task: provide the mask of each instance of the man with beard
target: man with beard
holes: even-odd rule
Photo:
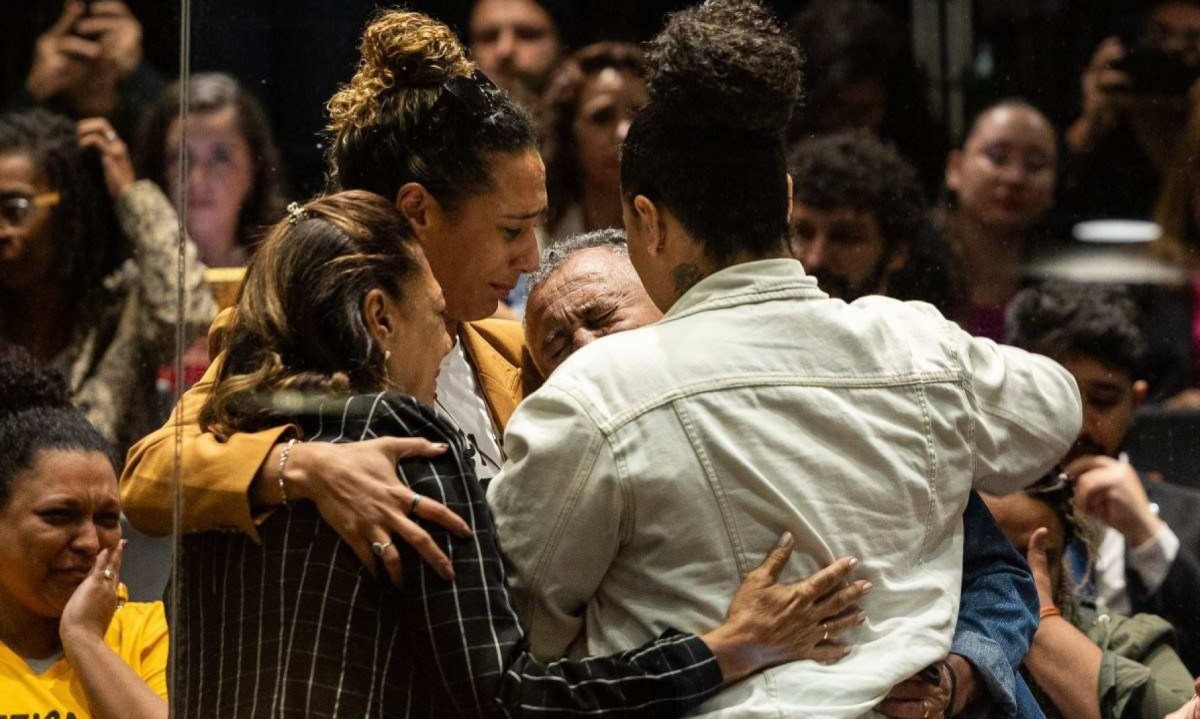
[[[562,50],[560,19],[562,8],[549,0],[477,0],[470,9],[468,24],[468,37],[473,58],[488,77],[508,92],[527,110],[535,110],[550,75],[556,66]]]
[[[1148,384],[1139,378],[1146,343],[1138,326],[1135,306],[1124,291],[1091,286],[1048,284],[1022,291],[1010,304],[1007,325],[1009,343],[1059,361],[1077,379],[1083,401],[1084,420],[1078,439],[1062,463],[1065,473],[1076,482],[1075,497],[1078,509],[1105,525],[1094,571],[1096,598],[1121,615],[1142,612],[1163,615],[1177,628],[1181,657],[1193,674],[1200,673],[1200,623],[1194,599],[1200,595],[1200,526],[1194,520],[1200,512],[1200,491],[1150,480],[1131,465],[1120,451],[1137,410],[1147,394]]]
[[[850,302],[864,295],[881,294],[904,300],[927,301],[946,314],[956,305],[949,258],[927,218],[927,207],[916,172],[896,150],[863,130],[819,137],[800,142],[791,151],[788,167],[793,180],[793,208],[789,226],[790,253],[802,263],[806,272],[817,278],[819,287],[832,296]]]

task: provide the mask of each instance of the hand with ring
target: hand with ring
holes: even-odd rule
[[[701,637],[716,657],[727,684],[755,671],[786,662],[810,659],[824,663],[835,663],[849,654],[849,649],[837,636],[863,623],[865,618],[857,603],[872,586],[865,580],[850,581],[850,574],[858,565],[857,560],[846,558],[839,559],[805,579],[792,583],[778,583],[779,577],[793,550],[794,538],[787,532],[759,567],[748,574],[732,600],[725,623]]]
[[[453,579],[452,563],[427,531],[418,524],[418,519],[438,525],[461,537],[471,537],[471,530],[465,521],[441,503],[415,493],[398,478],[396,468],[400,461],[413,457],[439,457],[449,448],[422,438],[384,437],[350,444],[304,442],[294,445],[286,466],[287,497],[291,500],[307,500],[313,502],[326,524],[333,529],[372,573],[377,572],[381,563],[392,583],[401,584],[401,555],[394,548],[393,541],[408,544],[444,579]],[[277,466],[277,457],[265,465]]]
[[[71,640],[95,639],[104,637],[118,605],[118,588],[120,572],[126,540],[121,540],[117,546],[102,549],[96,557],[93,566],[65,604],[60,620],[59,632],[65,648]]]

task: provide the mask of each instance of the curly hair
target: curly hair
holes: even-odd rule
[[[38,451],[53,450],[96,452],[104,455],[115,468],[116,460],[111,447],[78,409],[71,404],[65,379],[58,372],[38,365],[26,351],[16,346],[0,343],[0,427],[0,509],[8,503],[13,477],[30,468]]]
[[[806,140],[796,144],[790,154],[788,166],[793,179],[793,197],[796,202],[821,210],[849,207],[873,215],[889,248],[899,242],[910,243],[920,236],[927,224],[925,199],[915,171],[891,145],[885,143],[866,131],[854,131]]]
[[[107,191],[102,168],[96,153],[79,148],[75,122],[41,108],[0,115],[0,155],[25,155],[31,160],[38,173],[52,189],[62,195],[59,204],[53,209],[51,229],[58,252],[57,275],[51,280],[68,288],[74,296],[74,310],[87,308],[87,297],[103,290],[103,280],[121,266],[129,254],[128,242],[118,224],[113,203]]]
[[[543,150],[546,166],[549,209],[546,225],[552,228],[556,226],[564,210],[580,200],[583,192],[578,148],[576,144],[574,125],[584,87],[588,81],[607,69],[614,69],[626,75],[644,81],[648,70],[644,54],[638,46],[619,42],[601,42],[584,47],[562,61],[549,82],[542,104],[545,132]]]
[[[1024,492],[1030,499],[1043,503],[1054,513],[1063,529],[1063,550],[1074,548],[1082,553],[1084,560],[1084,577],[1092,572],[1103,530],[1100,525],[1078,511],[1074,501],[1074,488],[1072,483],[1050,491],[1040,491],[1036,484]],[[1060,563],[1059,580],[1052,590],[1054,603],[1070,613],[1075,604],[1072,600],[1077,597],[1078,588],[1072,577],[1072,571],[1065,551]]]
[[[1146,340],[1139,324],[1139,311],[1128,291],[1124,287],[1075,284],[1064,282],[1047,282],[1022,290],[1011,300],[1006,313],[1006,343],[1057,359],[1076,352],[1125,373],[1132,379],[1142,377],[1148,349]]]
[[[405,218],[385,199],[366,191],[346,191],[312,201],[296,217],[279,222],[269,233],[250,262],[239,295],[236,314],[227,336],[225,359],[213,391],[200,413],[200,425],[221,436],[277,425],[279,413],[273,403],[274,392],[285,391],[344,394],[378,389],[384,385],[384,355],[369,333],[362,319],[362,301],[368,292],[379,287],[401,302],[407,285],[425,263]]]
[[[916,171],[894,147],[863,129],[805,140],[794,145],[789,156],[788,168],[793,180],[793,198],[795,202],[818,210],[831,210],[846,207],[869,214],[875,219],[885,243],[885,258],[900,244],[907,246],[908,262],[888,278],[888,294],[898,299],[926,301],[947,313],[957,306],[961,293],[956,280],[951,252],[941,241],[928,216],[928,206]]]
[[[231,76],[216,72],[193,74],[188,89],[188,112],[192,114],[208,114],[231,108],[238,131],[247,143],[253,165],[253,180],[250,192],[242,206],[237,229],[237,239],[240,244],[251,248],[267,229],[282,216],[284,203],[283,172],[280,155],[266,112],[260,102]],[[168,186],[166,174],[168,165],[166,151],[167,137],[172,123],[180,116],[183,86],[177,81],[166,89],[155,104],[147,111],[139,130],[136,155],[140,172],[165,190]]]
[[[801,95],[802,55],[767,10],[752,0],[711,0],[671,15],[666,27],[648,46],[650,103],[633,122],[622,150],[621,183],[627,202],[640,194],[667,207],[703,246],[711,261],[722,263],[741,252],[765,257],[783,252],[787,233],[787,195],[783,132]]]
[[[454,210],[464,198],[487,191],[491,186],[488,153],[515,154],[537,148],[537,137],[531,120],[507,95],[481,76],[451,29],[421,13],[399,10],[384,10],[371,21],[360,40],[361,63],[349,84],[342,87],[328,102],[330,144],[327,156],[329,190],[365,189],[393,201],[402,185],[413,181],[422,184],[446,207]],[[471,97],[463,99],[446,85],[457,78],[472,84]]]

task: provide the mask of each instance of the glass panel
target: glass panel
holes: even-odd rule
[[[126,705],[106,706],[98,680],[72,665],[72,641],[105,629],[103,622],[80,619],[111,611],[104,594],[74,589],[82,581],[119,584],[121,600],[108,626],[110,646],[159,695],[168,691],[166,628],[162,600],[168,600],[175,518],[170,497],[178,444],[160,430],[187,378],[188,347],[203,336],[214,314],[211,296],[169,197],[149,171],[141,121],[169,81],[181,74],[181,37],[187,37],[187,9],[180,0],[17,0],[0,4],[0,351],[4,390],[0,392],[0,516],[11,533],[5,536],[0,603],[0,642],[27,661],[31,678],[66,653],[67,670],[54,669],[17,687],[10,678],[23,664],[0,671],[1,714],[78,716],[125,712]],[[159,483],[148,495],[116,481],[150,445],[155,447]],[[127,541],[120,566],[85,580],[82,573],[61,574],[63,567],[81,568],[111,557],[121,537]],[[62,622],[82,631],[62,632],[31,616],[56,617],[71,600]],[[61,680],[63,670],[81,676],[83,692]],[[153,494],[161,511],[147,513],[140,500]],[[99,457],[101,448],[111,450],[116,476]],[[62,390],[72,404],[60,407],[55,392]],[[114,643],[136,633],[142,643]],[[45,501],[62,505],[47,515]],[[116,674],[104,669],[104,682]]]

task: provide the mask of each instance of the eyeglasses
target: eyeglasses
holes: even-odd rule
[[[0,198],[0,220],[12,227],[22,227],[30,218],[35,209],[58,205],[61,201],[61,195],[57,192],[48,192],[32,196],[17,195]]]

